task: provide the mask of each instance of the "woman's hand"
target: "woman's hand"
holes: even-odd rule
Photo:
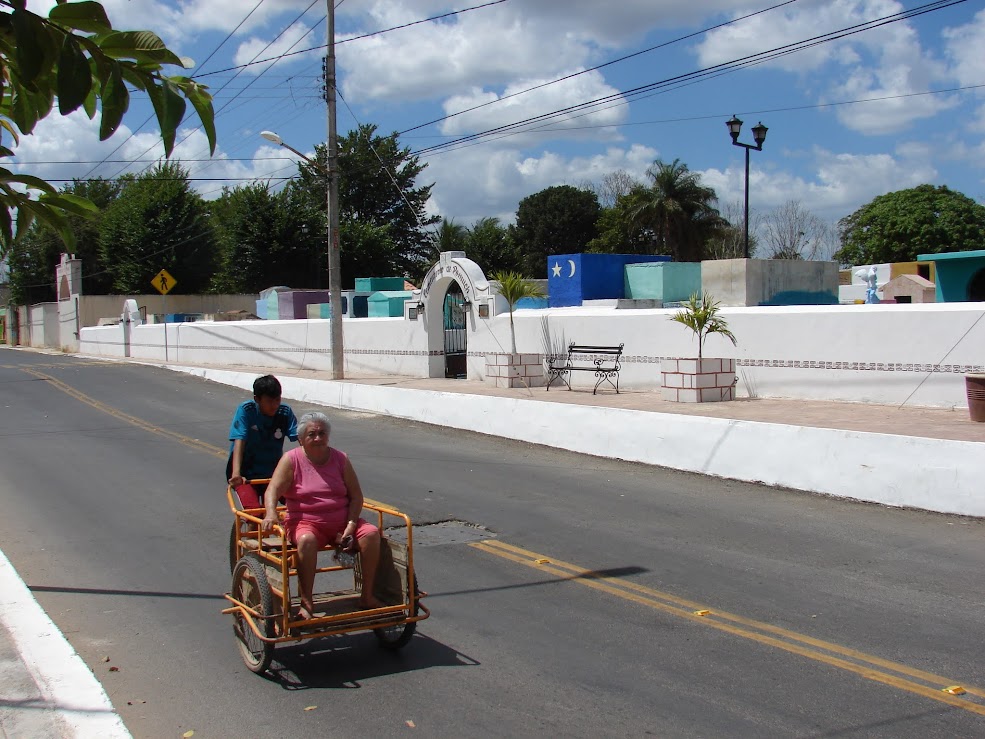
[[[261,530],[263,533],[267,533],[273,530],[273,525],[280,523],[278,514],[275,510],[274,512],[267,512],[261,524]]]
[[[235,489],[246,482],[246,478],[241,475],[233,475],[228,481],[229,485],[234,489]]]

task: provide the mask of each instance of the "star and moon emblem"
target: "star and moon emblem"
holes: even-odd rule
[[[554,277],[561,277],[562,270],[563,268],[559,262],[556,261],[551,270]],[[576,264],[574,260],[568,259],[568,261],[570,272],[567,276],[569,278],[574,277],[576,270]]]

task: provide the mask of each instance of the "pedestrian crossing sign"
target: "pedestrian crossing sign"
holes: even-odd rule
[[[172,290],[176,283],[176,280],[165,270],[163,269],[152,279],[151,284],[163,295],[165,295]]]

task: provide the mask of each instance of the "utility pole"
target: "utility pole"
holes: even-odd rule
[[[328,263],[331,317],[330,329],[332,367],[332,378],[338,380],[344,379],[344,363],[339,235],[336,103],[335,15],[334,0],[327,0],[327,49],[325,61],[325,90],[327,106],[328,131],[327,154],[328,193],[327,214]]]

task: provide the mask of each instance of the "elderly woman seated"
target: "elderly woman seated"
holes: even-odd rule
[[[282,497],[286,500],[287,512],[283,524],[289,539],[298,549],[297,573],[302,618],[312,618],[314,613],[312,595],[318,551],[328,544],[340,544],[345,540],[355,542],[361,555],[362,575],[362,591],[359,602],[361,608],[375,608],[384,606],[373,594],[380,553],[380,531],[360,517],[364,499],[357,476],[347,455],[329,445],[330,423],[324,413],[312,412],[302,416],[297,427],[300,447],[291,450],[281,458],[274,472],[264,500],[266,511],[262,526],[264,532],[269,531],[278,520],[276,501]]]

